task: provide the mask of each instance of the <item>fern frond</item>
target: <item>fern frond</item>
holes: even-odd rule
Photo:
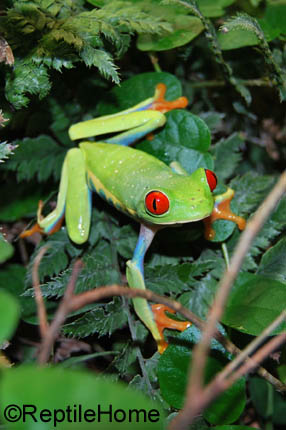
[[[14,154],[13,150],[17,148],[17,145],[13,145],[5,142],[2,143],[0,143],[0,163],[5,162],[3,161],[9,157],[9,155],[10,155]]]
[[[102,75],[107,78],[111,78],[112,81],[117,84],[120,82],[118,73],[117,68],[112,61],[112,57],[106,52],[98,49],[92,48],[91,46],[87,46],[82,50],[80,51],[80,55],[83,60],[87,66],[91,67],[92,66],[96,66],[99,70]]]
[[[278,88],[280,93],[281,102],[286,99],[286,78],[281,69],[279,65],[276,61],[270,49],[264,33],[256,19],[244,13],[239,13],[234,17],[229,19],[220,27],[220,31],[225,33],[237,29],[244,30],[248,31],[252,33],[256,36],[259,46],[263,54],[264,59],[269,69],[271,79]]]
[[[8,74],[6,84],[6,98],[18,109],[27,106],[29,99],[26,94],[38,94],[40,99],[44,98],[50,90],[51,86],[46,68],[42,65],[37,65],[30,61],[16,61],[13,72]]]
[[[35,138],[26,138],[21,141],[19,140],[13,143],[18,147],[13,157],[5,164],[5,168],[17,172],[17,178],[19,182],[23,180],[29,180],[36,176],[39,182],[45,181],[47,179],[52,176],[57,180],[60,175],[61,168],[65,154],[65,150],[61,147],[49,136],[42,135]]]

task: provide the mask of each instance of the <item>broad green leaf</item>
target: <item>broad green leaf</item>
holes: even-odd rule
[[[215,0],[217,1],[209,0],[197,0],[197,3],[200,10],[204,16],[209,17],[218,17],[224,14],[225,12],[225,8],[229,6],[235,2],[235,0]]]
[[[203,25],[197,17],[174,13],[170,18],[173,28],[173,32],[167,32],[159,34],[143,34],[138,36],[137,44],[137,48],[142,51],[163,51],[173,49],[177,47],[185,45],[191,41],[200,34],[203,30]],[[160,9],[166,8],[166,4]],[[158,9],[158,13],[161,13]]]
[[[242,273],[237,279],[231,291],[222,320],[223,323],[242,332],[257,336],[285,310],[286,294],[286,285],[278,281],[263,276],[250,273]],[[286,330],[286,323],[283,323],[272,334],[276,334]]]
[[[222,50],[227,50],[236,49],[247,46],[251,46],[258,45],[259,41],[257,37],[251,30],[245,29],[234,29],[227,32],[222,31],[217,34],[217,38],[219,43]]]
[[[258,275],[262,275],[285,283],[286,281],[286,263],[285,259],[286,251],[286,239],[284,238],[272,247],[266,251],[262,258],[259,266],[257,272]]]
[[[25,277],[26,271],[25,267],[17,264],[11,264],[5,267],[5,269],[0,272],[0,288],[4,290],[14,296],[18,301],[20,306],[20,310],[21,318],[25,321],[34,324],[38,324],[37,313],[37,308],[34,297],[27,297],[23,294],[25,290]],[[54,302],[48,303],[46,302],[45,304],[47,311],[54,310],[55,306]]]
[[[178,161],[184,169],[191,173],[200,167],[213,169],[213,160],[208,151],[210,144],[210,132],[204,121],[197,116],[190,113],[184,110],[174,110],[167,113],[167,122],[163,129],[159,131],[151,141],[146,140],[136,146],[137,148],[156,156],[167,164],[169,164],[173,161]]]
[[[255,408],[262,417],[269,420],[274,424],[284,426],[286,425],[286,403],[285,398],[280,395],[274,388],[272,385],[265,380],[261,378],[256,377],[252,377],[249,382],[249,387],[251,399],[253,403]]]
[[[41,185],[30,184],[23,183],[19,184],[14,180],[2,186],[1,192],[2,194],[1,199],[0,220],[4,222],[12,222],[26,216],[28,217],[33,216],[35,218],[39,200],[45,199],[46,193],[43,189]]]
[[[285,35],[286,31],[285,15],[286,13],[286,4],[285,0],[271,0],[267,1],[267,5],[264,16],[258,20],[266,36],[267,40],[272,40],[277,37]]]
[[[14,248],[7,240],[6,241],[4,237],[0,232],[0,264],[3,263],[10,258],[11,258],[14,252]]]
[[[0,290],[0,345],[6,340],[11,338],[16,328],[19,318],[20,309],[17,300],[13,296],[3,290]]]
[[[194,327],[190,327],[174,339],[175,344],[169,346],[159,360],[158,374],[161,392],[164,399],[172,406],[180,409],[183,405],[186,386],[188,379],[188,369],[191,362],[192,354],[190,347],[192,344],[197,342],[200,337],[199,331]],[[246,401],[245,390],[245,381],[243,377],[224,393],[210,406],[203,413],[204,417],[212,424],[218,424],[222,423],[226,424],[231,423],[237,420],[241,414],[245,406]],[[212,351],[216,350],[214,356],[209,356],[207,363],[205,381],[206,383],[213,379],[216,373],[222,370],[226,355],[223,347],[217,341],[212,341]]]
[[[167,86],[166,99],[169,100],[174,100],[182,95],[182,89],[180,81],[172,74],[163,72],[149,72],[140,74],[122,82],[120,86],[114,87],[110,92],[106,94],[106,99],[98,103],[98,115],[100,116],[114,113],[130,108],[135,105],[150,97],[153,97],[155,92],[155,88],[158,83],[163,83]]]
[[[274,0],[272,1],[268,1],[264,16],[262,18],[258,18],[257,20],[263,31],[267,41],[270,41],[278,37],[285,35],[286,31],[285,17],[286,11],[286,3],[284,0],[278,1]],[[259,40],[254,31],[248,25],[241,25],[241,27],[233,29],[229,31],[223,31],[224,26],[218,36],[218,40],[222,49],[224,50],[235,49],[246,46],[253,46],[259,44]]]
[[[39,368],[22,366],[17,368],[11,368],[9,372],[3,371],[1,379],[0,397],[1,403],[1,417],[7,429],[28,430],[35,428],[39,430],[50,430],[54,428],[61,430],[68,430],[72,429],[83,430],[94,428],[107,430],[116,428],[121,429],[146,429],[146,425],[155,430],[164,430],[164,415],[159,405],[145,397],[140,393],[127,387],[120,383],[116,383],[106,378],[97,377],[86,372],[74,371],[61,368]],[[27,414],[26,419],[20,418],[18,422],[10,423],[4,415],[4,408],[11,404],[18,405],[21,409],[26,405],[35,405],[28,409],[33,410],[36,422],[31,415]],[[42,413],[45,419],[40,419],[41,410],[51,410],[51,415]],[[10,409],[10,416],[15,416],[15,409]]]

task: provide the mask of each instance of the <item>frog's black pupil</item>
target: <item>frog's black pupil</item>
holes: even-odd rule
[[[153,202],[154,203],[152,203],[154,211],[158,210],[157,209],[156,200],[154,197]]]

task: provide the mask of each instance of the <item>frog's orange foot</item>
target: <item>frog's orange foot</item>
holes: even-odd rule
[[[215,232],[212,226],[214,222],[219,219],[229,220],[236,223],[239,229],[242,230],[246,227],[246,220],[243,218],[233,213],[230,207],[230,203],[234,196],[234,191],[229,188],[226,193],[221,196],[218,196],[218,200],[215,201],[215,205],[213,211],[210,216],[204,219],[205,229],[205,238],[208,240],[212,240],[215,236]]]
[[[151,109],[159,111],[163,113],[167,112],[173,109],[181,108],[185,108],[188,104],[188,99],[185,97],[180,97],[175,100],[171,101],[169,101],[165,100],[166,86],[165,84],[161,83],[159,83],[156,87],[154,101],[152,105]]]
[[[161,355],[164,352],[168,345],[168,343],[164,340],[163,331],[166,328],[171,329],[175,329],[181,331],[183,331],[191,325],[191,322],[187,321],[181,321],[175,320],[167,316],[165,312],[167,311],[173,314],[176,312],[174,310],[162,304],[156,304],[152,306],[152,311],[154,315],[154,319],[158,328],[160,335],[161,340],[158,346],[158,350]]]
[[[58,231],[61,227],[64,219],[64,215],[57,220],[57,221],[49,231],[45,231],[43,228],[42,229],[38,223],[34,224],[31,229],[26,230],[20,234],[20,237],[23,238],[28,237],[34,234],[35,233],[39,233],[43,234],[50,235]],[[43,218],[42,214],[43,202],[41,200],[38,202],[38,206],[37,217],[40,222]]]
[[[39,233],[43,234],[44,232],[42,228],[40,227],[38,223],[36,223],[30,229],[23,231],[20,235],[21,238],[25,238],[30,236],[34,234],[35,233]]]

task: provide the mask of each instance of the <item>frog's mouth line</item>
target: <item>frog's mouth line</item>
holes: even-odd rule
[[[205,219],[211,215],[211,211],[210,213],[204,216],[199,217],[194,219],[188,220],[176,221],[168,222],[156,222],[156,219],[154,219],[153,224],[160,225],[168,225],[173,226],[190,223],[200,221]],[[159,219],[157,220],[159,221]]]

